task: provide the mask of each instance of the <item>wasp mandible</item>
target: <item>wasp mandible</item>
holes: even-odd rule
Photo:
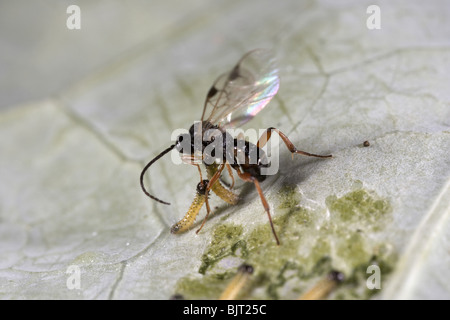
[[[188,133],[179,135],[175,143],[163,151],[148,163],[143,169],[140,176],[140,184],[143,191],[150,198],[166,205],[170,204],[150,194],[146,189],[143,182],[144,174],[150,166],[173,149],[179,151],[184,162],[197,166],[200,176],[200,180],[194,201],[185,216],[171,228],[171,233],[179,233],[188,230],[193,224],[202,206],[206,204],[207,213],[197,233],[201,230],[211,212],[208,197],[211,190],[226,202],[232,204],[236,204],[239,198],[232,190],[234,185],[233,168],[239,178],[246,182],[250,182],[254,184],[268,217],[271,229],[278,246],[280,242],[273,224],[268,203],[259,184],[268,176],[261,171],[270,165],[262,148],[266,145],[273,132],[277,133],[291,153],[322,158],[328,158],[333,155],[318,155],[298,150],[285,134],[273,127],[268,128],[255,144],[248,141],[233,137],[228,133],[227,129],[241,126],[249,121],[268,104],[278,91],[280,82],[276,63],[270,50],[262,49],[255,49],[245,54],[231,70],[219,76],[208,91],[202,112],[201,121],[193,124]],[[229,187],[222,185],[220,178],[226,167],[232,181]],[[201,164],[205,165],[208,179],[202,179]],[[217,148],[209,148],[213,145],[220,148],[217,153]]]

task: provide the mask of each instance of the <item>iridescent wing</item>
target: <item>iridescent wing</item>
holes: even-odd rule
[[[232,70],[220,76],[209,90],[206,98],[202,116],[202,121],[206,121],[211,125],[217,125],[222,128],[236,127],[241,126],[250,120],[260,111],[264,108],[278,91],[279,85],[278,69],[271,51],[263,49],[255,49],[244,55]]]

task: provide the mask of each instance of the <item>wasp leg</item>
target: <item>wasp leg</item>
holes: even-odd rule
[[[206,193],[207,195],[212,188],[212,187],[218,180],[225,166],[224,164],[220,164],[218,167],[217,171],[214,174],[209,181],[206,187]],[[207,210],[207,213],[200,227],[196,232],[198,234],[203,227],[211,211],[210,208],[208,200],[208,197],[205,197],[205,201]]]
[[[203,205],[207,200],[208,194],[206,188],[208,184],[208,180],[202,180],[197,186],[197,191],[194,199],[192,203],[185,216],[179,221],[171,227],[171,233],[175,234],[187,231],[193,225],[198,214],[200,210]]]
[[[239,294],[248,282],[253,271],[253,267],[247,264],[243,264],[238,268],[238,272],[228,285],[219,298],[219,300],[234,300]]]
[[[194,155],[185,154],[181,155],[181,159],[184,163],[193,165],[197,165],[202,163],[202,158],[198,156]]]
[[[314,154],[299,150],[293,144],[284,133],[273,127],[269,127],[266,131],[260,138],[258,141],[257,146],[258,148],[262,148],[267,142],[271,137],[272,131],[276,131],[278,134],[282,139],[288,149],[292,154],[292,158],[294,153],[299,154],[305,155],[306,156],[310,156],[322,158],[328,158],[333,156],[331,155],[320,155]]]
[[[344,276],[341,272],[335,271],[331,271],[325,278],[321,280],[313,287],[308,291],[299,297],[299,300],[318,300],[326,298],[331,292],[333,290],[344,280]]]
[[[237,203],[239,199],[239,197],[230,190],[223,186],[219,179],[218,181],[211,186],[212,191],[223,200],[228,203],[233,205]],[[208,179],[212,180],[213,176],[217,172],[218,168],[218,164],[211,164],[213,165],[208,165],[206,168]],[[231,171],[231,168],[228,163],[226,165]],[[232,178],[232,172],[229,171],[229,172]],[[234,180],[233,178],[233,184],[231,185],[234,185]]]
[[[227,163],[226,162],[226,166],[230,177],[232,181],[230,188],[231,189],[233,189],[235,182],[231,166]]]
[[[201,169],[199,163],[198,164],[199,159],[192,155],[182,155],[181,158],[184,163],[192,165],[197,167],[200,177],[200,182],[202,182],[203,181],[202,176]]]
[[[273,235],[274,235],[277,245],[280,245],[280,242],[277,236],[272,220],[270,212],[270,208],[266,199],[263,193],[259,183],[257,179],[248,173],[237,170],[238,176],[243,180],[249,182],[253,182],[257,190],[261,200],[264,208],[268,216]]]

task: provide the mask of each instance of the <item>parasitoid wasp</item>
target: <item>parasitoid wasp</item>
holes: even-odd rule
[[[262,191],[260,184],[266,177],[262,169],[270,166],[265,153],[262,149],[271,137],[273,130],[277,133],[291,153],[322,158],[328,158],[332,155],[318,155],[298,150],[285,134],[273,127],[268,128],[255,144],[248,141],[233,137],[228,133],[227,129],[241,126],[250,120],[269,103],[279,89],[279,79],[277,66],[270,50],[262,49],[255,49],[245,54],[231,70],[219,76],[207,93],[200,122],[193,123],[188,133],[179,135],[175,143],[163,151],[148,163],[143,169],[140,176],[140,184],[143,191],[150,198],[166,205],[170,204],[150,194],[146,189],[143,182],[145,172],[159,159],[174,149],[180,152],[182,160],[187,163],[197,166],[200,176],[194,200],[185,216],[171,228],[171,233],[179,233],[190,229],[203,205],[206,204],[207,213],[197,233],[202,229],[211,211],[208,200],[209,193],[211,190],[227,203],[236,204],[239,198],[232,190],[234,185],[233,168],[239,178],[246,182],[250,182],[254,184],[268,217],[271,229],[277,244],[280,243],[273,224],[268,203]],[[223,186],[219,178],[226,167],[232,181],[229,187]],[[205,165],[208,179],[203,180],[200,164]]]

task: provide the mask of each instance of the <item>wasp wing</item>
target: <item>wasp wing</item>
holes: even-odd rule
[[[252,119],[256,114],[264,108],[278,91],[279,85],[278,69],[271,51],[263,49],[255,49],[244,55],[232,70],[227,73],[221,75],[214,83],[208,92],[206,99],[202,116],[202,121],[207,121],[209,126],[214,125],[224,128],[234,127],[240,126]]]

